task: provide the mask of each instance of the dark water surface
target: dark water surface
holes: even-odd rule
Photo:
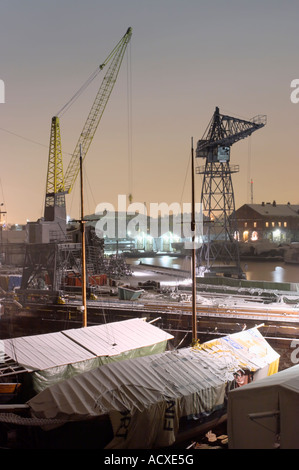
[[[248,280],[256,280],[263,281],[299,283],[299,264],[288,264],[283,261],[255,261],[248,260],[244,261],[241,261],[241,266],[245,273]],[[153,266],[165,267],[190,271],[191,267],[190,257],[182,258],[178,258],[170,256],[156,256],[158,257],[132,259],[128,261],[134,264],[139,264],[139,262]]]

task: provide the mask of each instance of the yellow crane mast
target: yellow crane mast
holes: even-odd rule
[[[52,118],[48,164],[44,218],[45,221],[66,221],[65,194],[69,194],[73,188],[80,169],[80,150],[81,148],[82,160],[85,158],[101,119],[117,78],[126,49],[132,35],[132,28],[128,28],[126,33],[105,60],[88,80],[89,84],[101,70],[109,63],[109,67],[98,91],[75,148],[70,160],[66,173],[63,172],[63,165],[61,149],[61,143],[59,119],[59,114],[76,99],[83,86],[63,108],[58,114]]]

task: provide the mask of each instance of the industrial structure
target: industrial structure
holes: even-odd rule
[[[235,201],[232,180],[232,174],[239,171],[239,165],[230,165],[230,159],[231,145],[249,136],[255,131],[263,127],[266,123],[266,116],[257,116],[249,121],[221,114],[217,106],[204,136],[197,144],[196,157],[205,159],[205,166],[197,166],[196,173],[203,175],[201,198],[203,215],[207,217],[204,223],[204,238],[198,254],[199,266],[205,271],[205,275],[224,275],[242,277],[243,275],[240,264],[238,244],[236,239],[237,227],[235,213]]]
[[[80,229],[72,233],[70,238],[67,233],[66,210],[65,195],[71,193],[80,170],[80,155],[83,162],[91,144],[116,81],[124,55],[132,34],[132,29],[128,28],[126,33],[105,60],[96,70],[79,90],[60,111],[57,116],[52,117],[44,213],[44,217],[36,222],[28,223],[28,241],[26,248],[23,276],[20,293],[28,294],[32,289],[42,291],[44,285],[44,293],[49,295],[49,291],[56,297],[58,292],[63,286],[63,280],[68,272],[80,278],[82,273],[81,260]],[[98,74],[109,62],[109,67],[95,98],[79,138],[67,169],[64,174],[62,155],[59,116],[95,78]],[[103,254],[103,242],[96,237],[93,228],[92,227],[85,233],[89,239],[87,244],[86,263],[93,273],[98,271],[98,265]],[[83,223],[81,219],[81,228]]]

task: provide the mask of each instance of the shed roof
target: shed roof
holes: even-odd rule
[[[75,329],[64,330],[59,332],[15,338],[7,339],[3,340],[5,354],[22,366],[28,371],[45,370],[50,368],[79,362],[102,356],[116,356],[125,352],[163,342],[173,338],[173,336],[140,318],[136,318],[123,321]]]

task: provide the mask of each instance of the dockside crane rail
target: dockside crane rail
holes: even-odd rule
[[[106,59],[88,79],[85,83],[78,91],[52,119],[47,179],[45,211],[45,220],[47,220],[47,207],[60,206],[66,205],[63,201],[63,195],[71,193],[80,170],[80,150],[81,148],[82,160],[85,158],[95,134],[105,109],[117,78],[127,46],[132,36],[132,30],[131,26]],[[104,67],[110,64],[95,98],[71,158],[65,174],[64,175],[63,168],[61,149],[59,116],[64,113],[93,80]],[[53,214],[51,218],[53,221]]]

